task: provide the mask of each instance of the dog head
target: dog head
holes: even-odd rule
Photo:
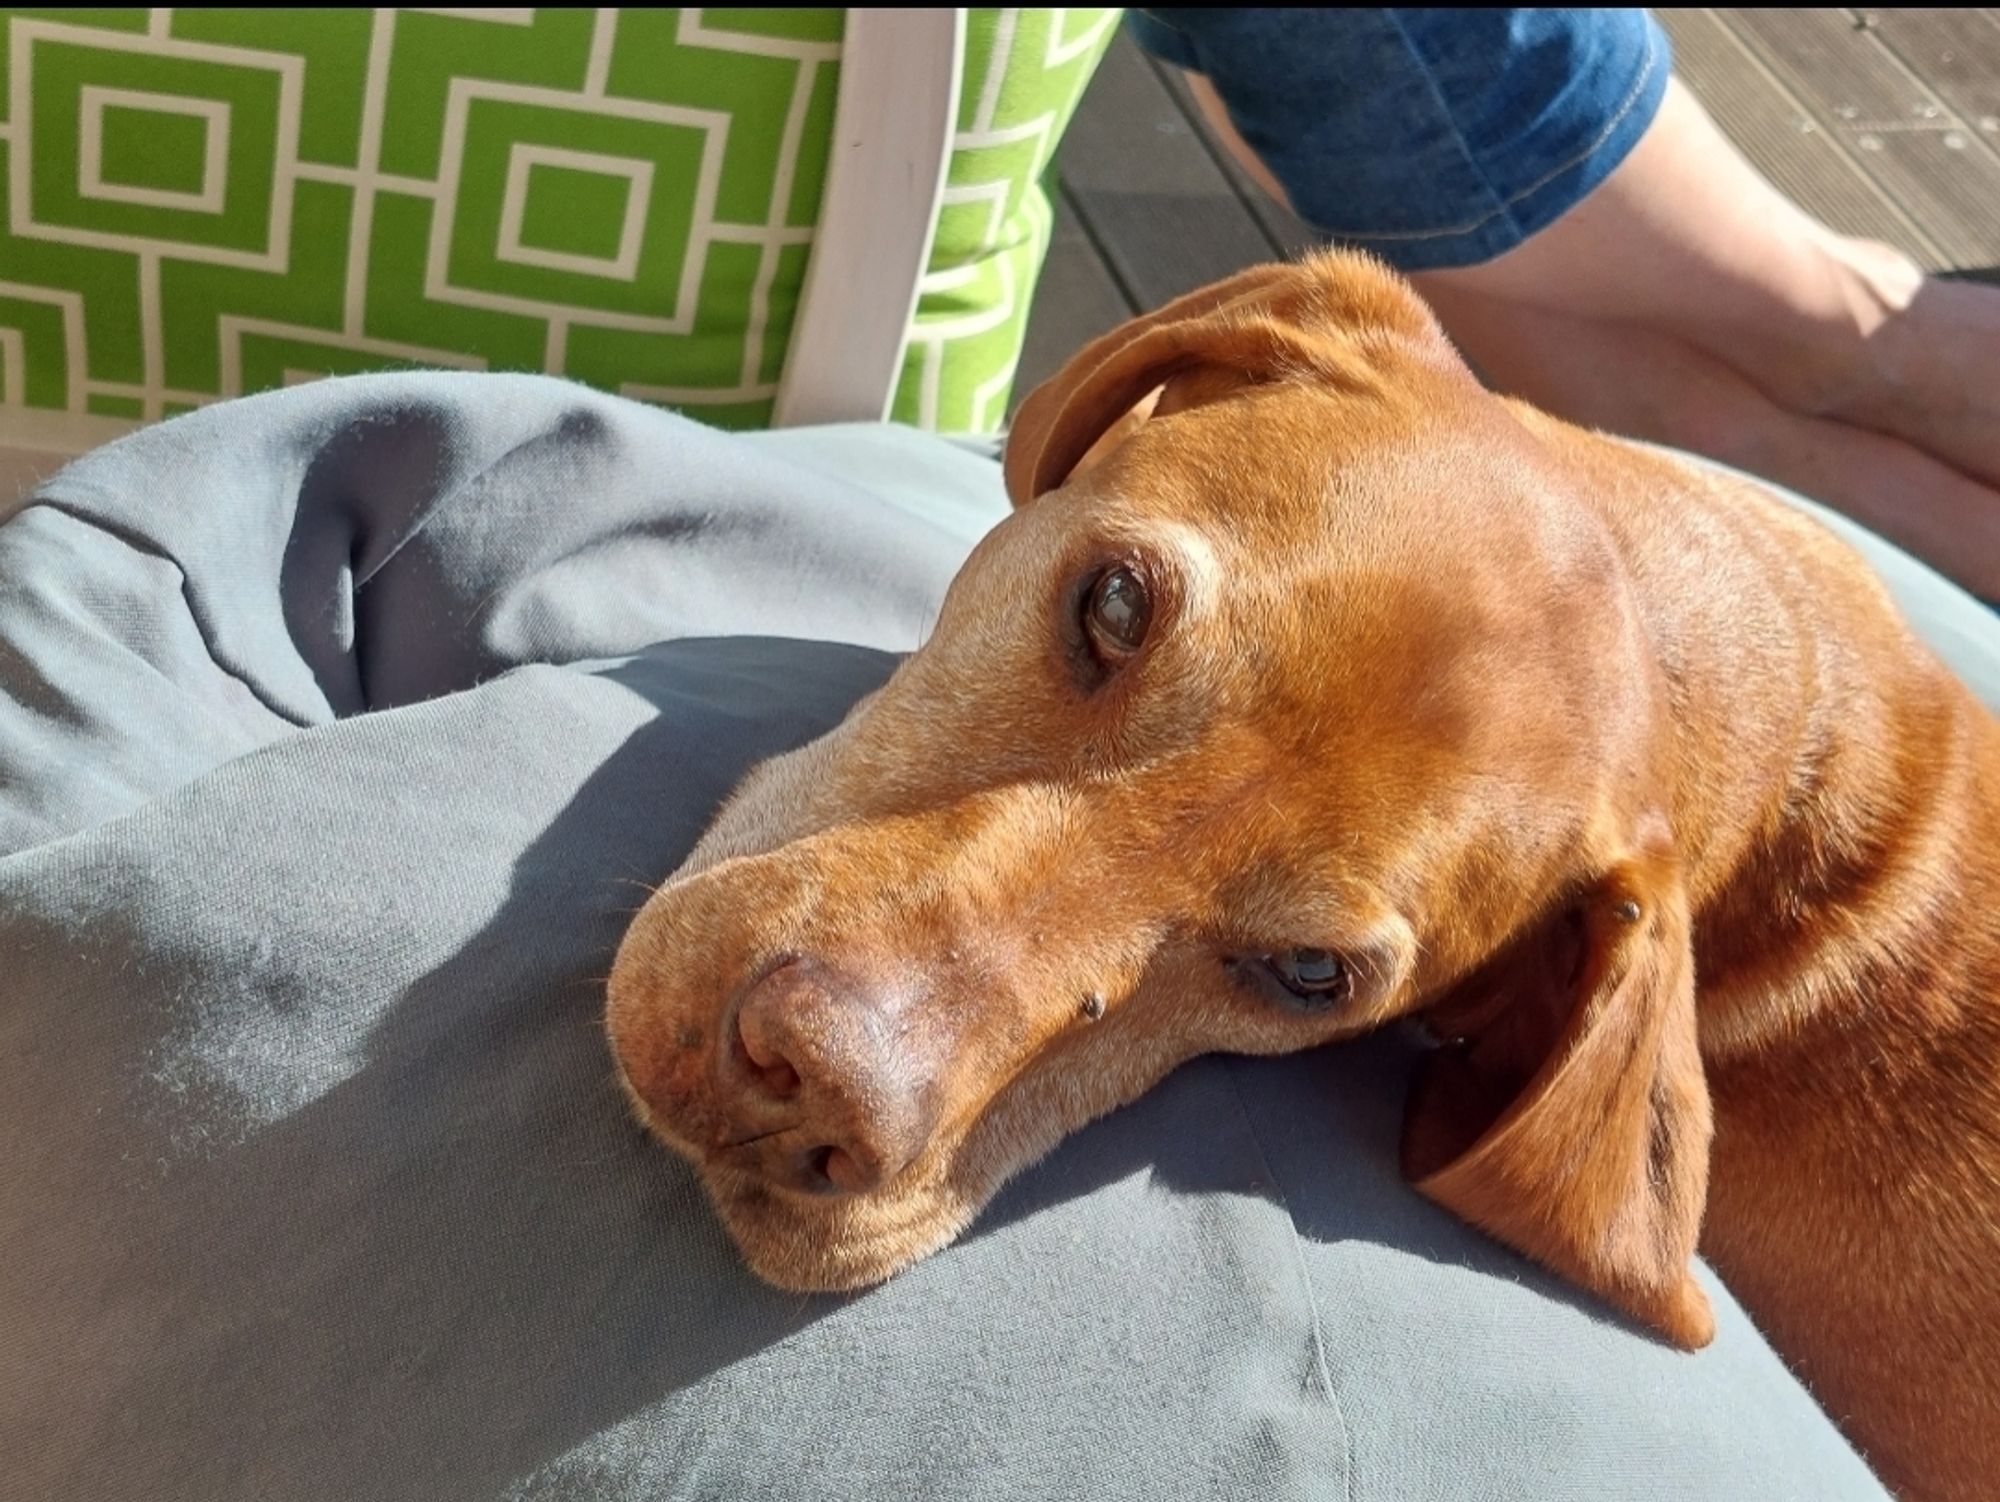
[[[1708,1107],[1695,1050],[1687,908],[1665,819],[1672,770],[1662,688],[1614,548],[1555,453],[1473,380],[1414,294],[1372,261],[1331,256],[1246,273],[1106,335],[1024,404],[1006,458],[1015,513],[981,542],[950,589],[932,638],[831,734],[753,771],[682,869],[640,912],[618,952],[608,1020],[621,1078],[647,1126],[690,1158],[754,1269],[787,1288],[840,1289],[877,1281],[953,1238],[1008,1175],[1196,1054],[1307,1049],[1421,1011],[1445,1040],[1412,1096],[1404,1159],[1422,1190],[1686,1345],[1707,1339],[1708,1311],[1687,1273],[1705,1190]]]

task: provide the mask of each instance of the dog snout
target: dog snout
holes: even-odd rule
[[[762,1161],[779,1181],[818,1192],[863,1193],[889,1181],[911,1163],[930,1141],[939,1115],[936,1072],[915,1022],[913,1001],[903,988],[810,958],[790,959],[756,980],[741,998],[722,1075],[734,1117],[771,1142]]]

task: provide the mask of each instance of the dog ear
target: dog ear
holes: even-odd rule
[[[1249,268],[1233,277],[1179,297],[1154,312],[1132,319],[1086,345],[1054,376],[1033,390],[1019,407],[1009,431],[1004,464],[1006,487],[1016,508],[1063,483],[1091,448],[1118,423],[1124,422],[1177,371],[1198,363],[1186,334],[1219,311],[1254,298],[1297,272],[1293,267],[1273,263]]]
[[[1217,399],[1246,384],[1292,377],[1353,380],[1384,340],[1422,344],[1435,360],[1470,378],[1417,294],[1384,266],[1362,255],[1326,252],[1302,263],[1262,265],[1185,296],[1097,338],[1025,399],[1014,420],[1005,456],[1006,489],[1017,508],[1066,482],[1150,419]]]
[[[1711,1111],[1697,1046],[1688,901],[1671,858],[1656,854],[1625,860],[1554,917],[1539,924],[1448,996],[1430,1016],[1448,1040],[1421,1068],[1405,1112],[1403,1170],[1421,1192],[1516,1249],[1588,1289],[1685,1350],[1707,1345],[1715,1330],[1712,1312],[1690,1269],[1706,1198]]]

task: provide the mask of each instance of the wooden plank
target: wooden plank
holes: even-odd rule
[[[1122,32],[1111,46],[1066,135],[1061,158],[1064,184],[1086,229],[1102,251],[1109,270],[1141,309],[1148,309],[1273,256],[1272,245],[1129,34]]]
[[[1817,121],[1808,105],[1772,72],[1714,10],[1689,8],[1655,11],[1675,48],[1675,71],[1705,107],[1721,131],[1778,190],[1837,231],[1892,243],[1929,268],[1944,264],[1943,253],[1927,234]]]
[[[1262,229],[1277,255],[1293,260],[1328,242],[1285,205],[1275,199],[1249,174],[1211,128],[1187,85],[1186,76],[1176,67],[1149,56],[1148,61],[1237,194]]]
[[[1973,129],[1974,139],[1992,145],[2000,142],[2000,27],[1989,12],[1972,9],[1908,9],[1864,12],[1866,22],[1877,38]]]
[[[1875,32],[1848,13],[1824,9],[1737,9],[1719,13],[1778,79],[1812,111],[1816,123],[1846,149],[1861,168],[1920,225],[1947,267],[1979,267],[2000,262],[2000,156],[1974,145],[1975,129],[1893,53]]]
[[[1035,386],[1052,375],[1086,343],[1121,323],[1138,310],[1113,278],[1064,194],[1058,199],[1049,252],[1035,293],[1009,411]]]
[[[1863,13],[1883,43],[1973,129],[1971,149],[2000,153],[2000,16],[1990,9],[1912,9]],[[1953,274],[1961,278],[2000,283],[2000,257],[1993,257],[1991,265],[1956,268]]]

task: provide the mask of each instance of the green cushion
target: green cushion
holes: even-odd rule
[[[0,12],[0,101],[7,125],[30,172],[0,237],[0,402],[126,425],[320,375],[417,366],[551,371],[735,428],[767,425],[795,317],[827,172],[845,12],[841,9],[368,11],[199,9]],[[894,407],[898,419],[941,430],[988,431],[1002,420],[1051,213],[1039,179],[1116,23],[1116,9],[969,11],[959,118],[943,207]]]

